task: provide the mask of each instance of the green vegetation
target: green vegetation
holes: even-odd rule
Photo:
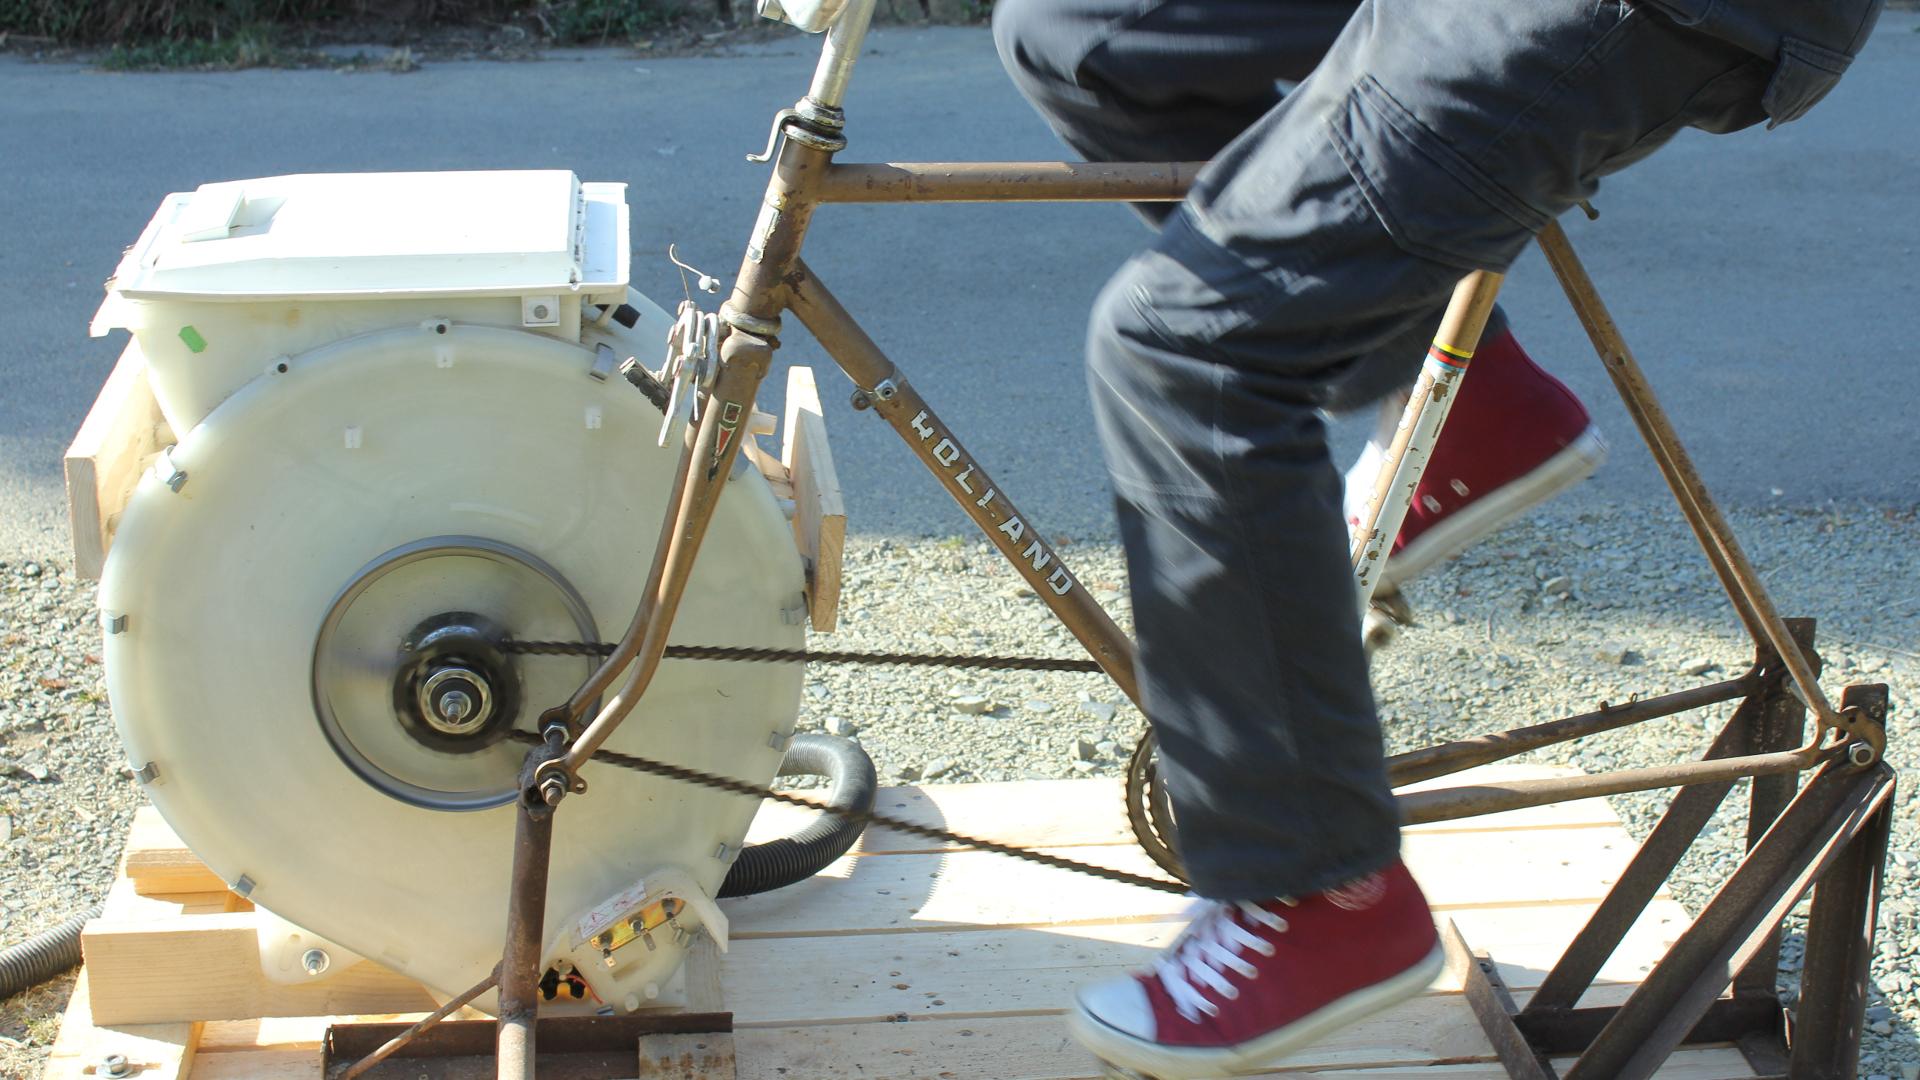
[[[391,35],[437,28],[495,28],[514,25],[555,44],[604,43],[633,40],[679,21],[692,12],[727,17],[732,6],[712,0],[690,4],[684,0],[412,0],[400,4],[375,0],[0,0],[0,36],[59,46],[110,46],[106,66],[126,68],[194,66],[236,67],[309,61],[304,45],[318,35],[371,28]]]

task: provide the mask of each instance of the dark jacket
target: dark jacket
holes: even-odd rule
[[[1883,0],[1638,0],[1676,22],[1727,41],[1763,59],[1776,62],[1775,72],[1761,103],[1773,126],[1797,119],[1821,99],[1841,77],[1866,40],[1876,22]]]

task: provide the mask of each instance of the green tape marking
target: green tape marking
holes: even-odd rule
[[[192,326],[188,325],[181,328],[178,335],[191,351],[196,354],[206,351],[207,343],[203,336]]]

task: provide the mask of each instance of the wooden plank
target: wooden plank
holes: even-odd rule
[[[227,891],[226,883],[220,880],[184,845],[153,806],[145,805],[136,810],[120,865],[121,876],[131,881],[136,891],[143,895],[222,891]]]
[[[210,1020],[263,1017],[430,1011],[436,1002],[419,983],[369,961],[356,964],[310,983],[287,985],[270,982],[261,970],[253,912],[232,912],[163,920],[92,920],[81,933],[85,963],[92,976],[91,1009],[98,1022],[113,1024],[150,1023],[186,1019]]]
[[[736,1080],[735,1044],[731,1033],[708,1034],[659,1034],[642,1036],[639,1040],[637,1080]]]
[[[742,451],[767,482],[776,500],[793,501],[792,486],[785,467],[776,456],[771,455],[760,446],[756,438],[749,438],[742,444]]]
[[[136,343],[130,342],[108,377],[65,454],[64,462],[75,573],[85,579],[98,579],[120,515],[149,458],[174,439],[153,397],[144,358]]]
[[[812,368],[798,366],[788,369],[781,460],[791,479],[796,508],[793,524],[802,554],[808,559],[808,608],[814,631],[831,632],[837,624],[846,517],[841,490],[828,441],[823,413]]]
[[[739,1030],[734,1034],[740,1080],[924,1080],[936,1077],[992,1077],[996,1080],[1092,1080],[1099,1075],[1090,1056],[1068,1036],[1058,1016],[1027,1016],[990,1021],[948,1020]],[[1303,1080],[1321,1076],[1352,1080],[1507,1080],[1483,1038],[1478,1059],[1434,1064],[1437,1059],[1395,1060],[1419,1035],[1403,1028],[1396,1038],[1389,1023],[1341,1032],[1267,1075]],[[1661,1080],[1732,1080],[1754,1076],[1736,1050],[1717,1048],[1679,1052],[1656,1076]],[[1477,1027],[1461,998],[1450,998],[1453,1007],[1477,1033]],[[1430,1023],[1435,1018],[1409,1010],[1406,1023]]]
[[[1145,967],[1185,924],[1176,920],[1048,928],[937,932],[853,937],[830,935],[737,940],[722,960],[727,1004],[739,1028],[837,1022],[970,1017],[1055,1011],[1070,1001],[1078,985]],[[1453,914],[1475,947],[1488,950],[1500,964],[1503,978],[1519,992],[1536,987],[1593,908],[1552,905],[1528,908],[1474,909]],[[1637,923],[1599,977],[1610,984],[1638,982],[1686,924],[1685,914],[1671,901],[1660,901]],[[1586,1003],[1616,1003],[1622,995],[1609,992]],[[1442,981],[1437,990],[1458,992],[1459,983]]]
[[[956,851],[951,853],[845,857],[808,881],[775,892],[725,902],[734,938],[779,935],[919,931],[968,927],[1033,926],[1164,920],[1181,916],[1187,902],[1182,897],[1054,869],[982,851]],[[1438,909],[1589,902],[1599,899],[1624,868],[1635,846],[1618,825],[1535,832],[1408,834],[1403,845],[1404,857]],[[1066,858],[1146,874],[1158,872],[1137,846],[1043,848]]]
[[[137,1075],[146,1080],[178,1080],[199,1074],[194,1064],[203,1026],[195,1022],[109,1026],[96,1024],[90,1008],[90,973],[83,968],[77,979],[42,1076],[47,1080],[87,1080],[107,1054],[120,1054],[138,1069]]]

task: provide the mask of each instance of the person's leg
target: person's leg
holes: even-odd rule
[[[1325,53],[1357,6],[1358,0],[996,0],[992,22],[996,44],[1012,80],[1066,144],[1090,161],[1206,161],[1266,114],[1281,97],[1278,83],[1303,80]],[[1141,204],[1137,209],[1153,223],[1170,211],[1168,204]]]
[[[1209,160],[1282,98],[1278,83],[1299,83],[1320,62],[1359,0],[999,0],[992,20],[997,46],[1015,83],[1068,145],[1091,161]],[[1463,389],[1459,409],[1486,422],[1485,429],[1524,432],[1519,447],[1469,433],[1445,434],[1435,450],[1432,474],[1420,487],[1381,582],[1386,593],[1591,473],[1604,458],[1605,444],[1578,399],[1528,357],[1497,310],[1489,335],[1488,376]],[[1399,417],[1392,391],[1403,390],[1404,363],[1353,363],[1332,388],[1327,409],[1338,414],[1384,399],[1382,422],[1390,428]],[[1348,470],[1347,519],[1357,523],[1383,447],[1371,445]],[[1419,357],[1440,316],[1437,308],[1405,335],[1406,356]],[[1135,207],[1150,223],[1161,223],[1173,207],[1162,203]]]
[[[1611,0],[1536,0],[1528,5],[1436,6],[1424,0],[1369,0],[1311,77],[1217,156],[1148,250],[1127,264],[1103,292],[1090,324],[1087,361],[1098,430],[1109,464],[1133,591],[1145,710],[1155,726],[1191,883],[1202,897],[1262,905],[1218,908],[1152,974],[1083,991],[1075,1029],[1102,1055],[1135,1067],[1209,1076],[1287,1051],[1335,1020],[1414,992],[1434,936],[1416,889],[1398,866],[1398,817],[1386,782],[1381,741],[1360,644],[1338,475],[1330,460],[1320,413],[1360,364],[1397,364],[1408,379],[1423,350],[1408,347],[1467,268],[1504,268],[1545,222],[1594,190],[1596,177],[1648,152],[1686,123],[1724,131],[1756,121],[1766,66],[1729,46]],[[1290,937],[1288,918],[1315,928]],[[1272,902],[1293,896],[1308,913]]]

